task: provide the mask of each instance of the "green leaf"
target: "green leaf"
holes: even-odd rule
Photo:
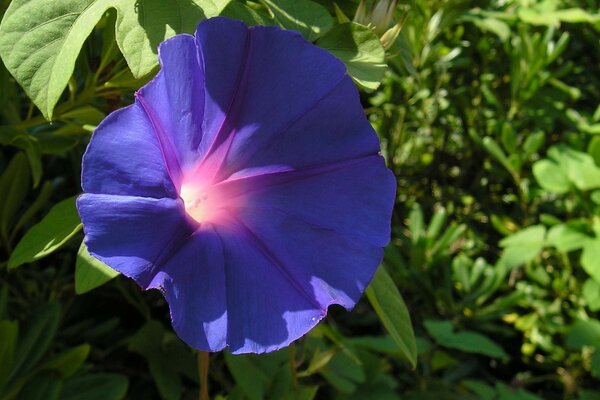
[[[588,241],[583,247],[583,252],[582,252],[580,261],[583,268],[588,274],[591,277],[597,282],[600,283],[600,238],[596,238],[596,239]]]
[[[74,373],[78,371],[89,354],[90,349],[90,345],[84,344],[70,349],[56,356],[41,366],[41,369],[55,372],[63,379],[71,377]]]
[[[165,330],[161,323],[157,321],[151,320],[144,325],[131,339],[129,346],[130,350],[141,355],[147,360],[152,378],[158,389],[162,398],[169,400],[175,400],[180,399],[183,388],[178,369],[169,364],[169,359],[171,354],[166,352],[164,348]]]
[[[146,0],[142,1],[126,0],[111,0],[112,5],[117,9],[118,13],[116,24],[116,38],[120,49],[125,58],[135,78],[139,78],[152,72],[157,67],[157,49],[159,44],[167,38],[182,32],[192,33],[200,20],[204,19],[204,14],[200,6],[205,1],[181,0],[168,1],[158,0]],[[213,12],[219,8],[214,0],[206,2]]]
[[[546,159],[535,162],[533,165],[533,173],[535,178],[542,188],[551,192],[560,194],[569,192],[571,185],[566,172],[557,161]]]
[[[594,136],[590,141],[588,145],[587,151],[593,159],[596,165],[600,165],[600,136]]]
[[[11,377],[16,377],[32,368],[45,354],[52,342],[58,328],[60,316],[60,306],[56,303],[46,303],[36,309],[32,315],[27,319],[22,329],[22,333],[18,342],[13,365],[13,372]]]
[[[496,392],[493,387],[481,381],[477,380],[473,380],[469,379],[470,380],[465,380],[460,383],[464,386],[469,390],[477,395],[477,399],[484,400],[495,400]]]
[[[586,302],[589,309],[594,312],[600,310],[600,284],[592,279],[587,279],[583,287],[582,293],[583,297]]]
[[[592,346],[600,349],[600,321],[593,319],[588,320],[577,320],[571,327],[567,336],[566,341],[567,347],[574,350],[580,349],[584,346]]]
[[[242,389],[246,395],[251,400],[260,400],[264,398],[265,388],[269,381],[269,377],[259,368],[251,362],[249,356],[243,355],[232,355],[227,352],[225,354],[225,361],[229,370],[236,382]]]
[[[525,228],[512,235],[505,238],[500,241],[500,246],[504,248],[501,258],[501,260],[507,268],[512,268],[528,262],[534,259],[546,245],[545,235],[546,237],[546,228],[541,225],[534,225]]]
[[[547,10],[540,8],[522,8],[517,12],[518,16],[522,21],[533,25],[550,26],[559,26],[561,22],[576,23],[597,23],[600,17],[600,16],[591,14],[580,8],[572,8],[560,10]]]
[[[492,18],[483,18],[478,21],[473,21],[480,29],[485,30],[492,32],[498,36],[501,41],[508,41],[510,34],[510,27],[504,22],[498,19]]]
[[[498,143],[492,138],[488,136],[483,138],[482,143],[484,147],[488,152],[491,155],[499,162],[503,165],[505,169],[512,173],[516,173],[515,169],[503,151]]]
[[[548,152],[548,159],[538,161],[533,166],[533,173],[541,187],[549,191],[557,193],[565,193],[569,191],[572,185],[581,190],[590,190],[600,187],[600,168],[596,165],[592,156],[586,153],[578,151],[564,145],[558,145],[550,148]]]
[[[514,388],[498,381],[495,386],[496,387],[497,395],[497,400],[543,400],[543,399],[527,391],[522,388]]]
[[[330,349],[326,351],[320,351],[318,348],[317,350],[311,359],[309,364],[306,370],[302,371],[297,374],[298,377],[307,377],[312,375],[316,373],[328,364],[331,359],[337,351],[337,349]]]
[[[402,353],[413,367],[416,367],[417,355],[416,344],[410,316],[407,308],[395,284],[383,266],[380,266],[366,292],[368,298],[382,323],[396,343]]]
[[[456,349],[466,352],[480,354],[495,358],[503,358],[508,356],[501,347],[485,336],[478,333],[464,330],[459,332],[454,332],[454,328],[451,322],[447,321],[441,321],[425,320],[424,325],[428,333],[441,345],[445,347]]]
[[[128,380],[122,375],[106,373],[93,374],[73,377],[65,382],[61,397],[62,400],[120,400],[124,398],[127,392],[128,384]]]
[[[53,109],[73,72],[75,60],[84,41],[108,7],[109,0],[66,0],[58,2],[49,2],[42,0],[16,0],[11,2],[0,25],[0,54],[7,68],[24,89],[27,94],[40,109],[47,119],[51,119]]]
[[[102,285],[120,274],[119,272],[111,268],[96,258],[90,255],[84,243],[82,241],[77,256],[75,278],[75,290],[77,294],[82,294]]]
[[[19,218],[14,226],[10,239],[12,241],[19,231],[44,207],[48,204],[48,201],[53,192],[54,188],[51,182],[47,181],[46,180],[40,189],[38,194],[36,198],[30,206],[25,211],[21,213]]]
[[[37,374],[24,385],[19,397],[20,399],[35,400],[59,400],[62,388],[62,382],[59,376],[55,373],[43,372],[38,374]]]
[[[31,228],[20,241],[11,255],[8,264],[9,268],[15,268],[23,264],[37,260],[50,254],[62,246],[81,229],[82,225],[75,206],[75,197],[71,197],[56,204],[42,220],[42,221]]]
[[[41,179],[42,173],[41,155],[42,153],[40,144],[37,139],[25,131],[19,130],[9,127],[0,127],[0,144],[14,146],[24,150],[30,165],[31,172],[33,179],[33,188],[37,187]]]
[[[8,315],[8,285],[9,284],[5,283],[0,287],[0,321],[9,318]]]
[[[0,178],[0,207],[0,234],[4,241],[8,242],[10,229],[16,216],[18,211],[22,206],[24,200],[27,195],[30,184],[30,175],[25,155],[19,151],[11,160],[4,172]]]
[[[417,244],[421,236],[425,235],[424,228],[425,224],[424,219],[423,212],[421,207],[418,203],[414,203],[409,214],[408,223],[408,227],[410,231],[411,236],[411,240],[413,244]]]
[[[18,322],[14,321],[0,321],[0,389],[4,386],[8,380],[10,373],[13,368],[13,362],[16,349],[16,345],[19,328]]]
[[[368,90],[375,90],[379,85],[384,75],[387,66],[385,60],[385,52],[377,36],[368,28],[362,25],[355,23],[338,24],[331,29],[322,37],[316,42],[320,47],[325,48],[345,63],[349,74],[360,86]]]
[[[157,47],[160,42],[177,33],[192,32],[199,21],[206,16],[201,7],[206,7],[206,15],[212,16],[222,11],[229,1],[221,0],[176,0],[168,2],[161,0],[65,0],[48,2],[44,0],[14,0],[10,4],[0,25],[0,55],[7,68],[47,119],[52,119],[53,110],[73,72],[76,59],[85,40],[104,13],[110,8],[117,9],[116,34],[117,43],[136,79],[149,73],[157,66]]]
[[[201,7],[206,18],[210,18],[221,15],[223,11],[233,0],[193,0],[193,2]]]
[[[590,368],[592,376],[596,378],[600,378],[600,351],[596,351],[593,355],[591,359],[591,363]]]
[[[331,16],[327,9],[319,4],[309,0],[260,0],[265,4],[275,17],[275,21],[284,28],[300,32],[308,41],[313,41],[320,37],[333,26],[333,21]]]
[[[532,155],[538,151],[545,142],[545,133],[542,131],[538,131],[532,133],[527,136],[523,144],[523,151],[527,157]]]
[[[240,20],[250,26],[261,25],[272,25],[273,21],[267,10],[263,9],[256,9],[248,7],[247,5],[237,1],[231,1],[222,12],[221,15],[228,17],[232,19]]]
[[[585,233],[578,224],[572,223],[565,223],[563,224],[555,225],[550,228],[547,239],[549,245],[555,246],[557,250],[561,252],[568,252],[580,249],[585,246],[588,241],[593,240],[592,237]]]

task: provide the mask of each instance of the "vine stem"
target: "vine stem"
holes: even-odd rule
[[[199,400],[209,400],[208,382],[209,360],[209,352],[199,351],[198,354],[198,361],[200,384],[200,393]]]

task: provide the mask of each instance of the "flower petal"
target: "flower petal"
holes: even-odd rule
[[[217,130],[209,151],[214,163],[221,164],[226,156],[228,160],[240,160],[239,155],[249,153],[253,154],[311,110],[334,89],[344,79],[348,80],[343,63],[324,50],[306,41],[297,33],[273,27],[254,27],[244,32],[244,26],[218,17],[200,25],[196,36],[201,48],[206,72],[206,117],[217,115],[221,124],[211,124],[211,132]],[[236,31],[234,46],[224,51],[230,43],[232,30]],[[235,82],[236,88],[229,88]]]
[[[160,289],[166,297],[170,307],[173,326],[179,337],[191,346],[204,351],[219,351],[226,346],[227,326],[226,291],[223,251],[220,239],[213,229],[210,224],[205,224],[188,239],[186,243],[161,269],[149,287]]]
[[[264,209],[279,210],[301,219],[309,224],[336,231],[350,238],[355,238],[372,245],[384,247],[390,240],[390,223],[395,195],[396,184],[392,173],[387,169],[381,156],[370,156],[318,167],[287,171],[274,168],[272,174],[260,169],[260,175],[244,175],[244,170],[214,188],[221,197],[229,199],[225,205],[235,213],[237,208],[244,207],[256,210]]]
[[[194,36],[183,34],[172,37],[161,44],[159,48],[159,57],[161,68],[156,77],[147,85],[139,91],[138,97],[141,96],[164,134],[166,150],[174,153],[173,168],[185,168],[195,163],[198,158],[198,148],[203,136],[204,96],[204,73],[203,68],[199,61]],[[176,170],[171,174],[176,176]]]
[[[246,137],[237,136],[232,145],[226,164],[229,170],[237,171],[242,168],[249,168],[273,165],[284,165],[297,168],[320,165],[377,154],[380,150],[378,138],[365,116],[354,84],[349,77],[345,77],[329,92],[322,98],[315,102],[311,108],[279,131],[267,135],[263,127],[256,130],[253,134]]]
[[[205,99],[204,128],[205,136],[200,146],[200,154],[206,154],[229,115],[233,102],[237,96],[240,84],[247,60],[247,51],[249,32],[248,28],[242,22],[229,20],[224,18],[212,18],[199,25],[195,35],[200,59],[204,67],[205,77]]]
[[[348,309],[353,307],[370,281],[383,256],[383,249],[379,246],[370,245],[358,240],[349,239],[336,231],[309,224],[302,220],[278,210],[245,208],[238,210],[237,217],[255,236],[259,242],[264,244],[273,258],[279,260],[286,271],[295,281],[303,283],[305,289],[323,310],[332,304],[338,304]]]
[[[91,194],[84,194],[77,199],[78,210],[82,220],[86,237],[85,242],[91,254],[114,269],[133,279],[141,286],[146,288],[163,263],[170,258],[193,232],[193,228],[184,215],[182,201],[168,198],[159,199]]]
[[[287,345],[302,336],[322,319],[326,312],[313,297],[309,287],[303,283],[296,281],[251,231],[235,220],[227,225],[220,225],[215,228],[222,240],[224,251],[227,288],[227,300],[228,318],[227,341],[229,347],[233,354],[252,352],[260,353],[273,351]]]
[[[166,168],[160,144],[146,115],[139,103],[134,104],[114,112],[101,122],[95,131],[83,159],[82,170],[82,189],[88,193],[124,195],[157,198],[170,197],[175,199],[178,195]]]

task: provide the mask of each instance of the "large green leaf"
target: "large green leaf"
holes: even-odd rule
[[[11,255],[8,264],[9,268],[15,268],[25,263],[31,262],[46,256],[59,248],[81,229],[82,225],[75,206],[75,197],[71,197],[56,204],[42,220],[41,222],[31,228],[20,241]]]
[[[380,266],[366,292],[368,298],[384,326],[388,331],[398,346],[400,350],[414,368],[416,366],[417,354],[415,338],[409,313],[407,308],[394,282],[382,265]]]
[[[53,109],[64,89],[73,71],[75,60],[84,41],[110,4],[109,0],[65,0],[61,1],[29,0],[16,0],[11,2],[0,25],[0,54],[7,68],[46,117],[51,118]]]
[[[79,249],[77,256],[75,278],[75,289],[76,293],[81,294],[85,293],[105,283],[119,275],[119,272],[109,267],[101,261],[90,255],[83,241]]]
[[[309,0],[261,0],[267,6],[274,16],[276,21],[284,28],[298,31],[308,40],[313,41],[324,34],[333,24],[332,18],[328,10],[319,4]]]
[[[593,319],[590,320],[577,320],[572,326],[567,336],[566,342],[569,349],[579,349],[584,346],[592,346],[600,349],[600,321]]]
[[[373,90],[377,88],[383,78],[387,66],[385,60],[385,51],[376,35],[368,28],[362,25],[355,23],[346,23],[337,25],[331,29],[322,37],[316,42],[319,46],[325,48],[344,62],[350,75],[362,87],[369,90]]]
[[[117,9],[116,36],[119,47],[135,77],[141,77],[151,72],[157,64],[157,46],[161,41],[177,33],[192,32],[196,25],[205,15],[212,16],[217,14],[230,2],[223,0],[175,0],[171,1],[155,0],[65,0],[57,1],[37,0],[14,0],[10,4],[0,25],[0,55],[7,68],[46,117],[51,120],[53,110],[74,70],[74,63],[85,40],[104,13],[111,8]]]

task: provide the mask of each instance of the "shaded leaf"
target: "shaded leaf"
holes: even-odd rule
[[[58,328],[60,316],[60,306],[56,303],[47,303],[37,308],[31,316],[26,321],[22,329],[22,333],[19,338],[14,359],[12,377],[18,376],[33,367],[45,354],[52,342]]]
[[[62,400],[120,400],[125,398],[128,386],[128,379],[121,375],[106,373],[100,373],[74,377],[66,381],[62,393]]]
[[[328,10],[319,4],[309,0],[261,0],[269,9],[273,14],[278,24],[287,29],[298,31],[309,41],[314,41],[330,29],[333,24],[332,18]]]
[[[416,365],[417,354],[414,334],[408,310],[399,292],[392,279],[386,271],[384,267],[380,266],[366,292],[368,298],[384,326],[396,343],[402,353],[414,368]]]

